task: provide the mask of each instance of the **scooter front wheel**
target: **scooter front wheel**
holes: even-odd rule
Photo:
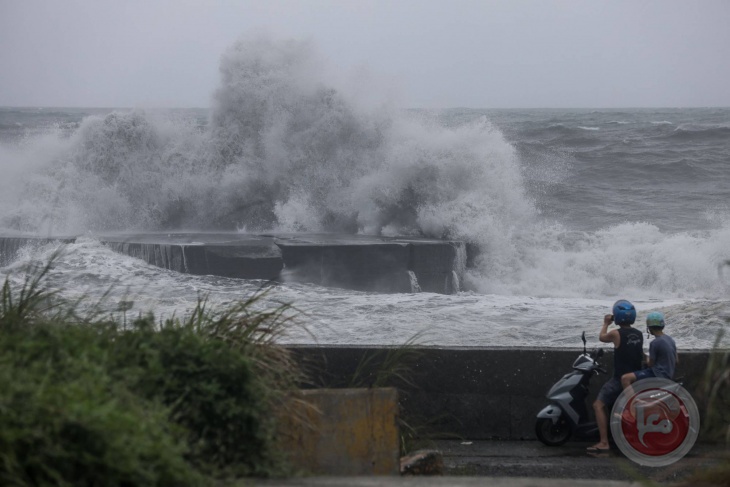
[[[569,422],[564,417],[560,417],[556,423],[553,423],[552,419],[548,418],[539,418],[537,419],[535,431],[538,439],[547,446],[558,446],[564,444],[570,437],[572,433],[572,429]]]

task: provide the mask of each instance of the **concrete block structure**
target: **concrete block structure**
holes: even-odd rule
[[[372,388],[368,389],[324,389],[304,390],[290,402],[287,414],[281,420],[279,427],[279,441],[281,449],[293,467],[307,474],[352,476],[367,475],[398,475],[400,471],[400,439],[398,423],[398,402],[396,388]]]
[[[330,234],[284,234],[202,233],[189,232],[183,233],[126,234],[96,235],[100,242],[117,252],[139,258],[152,265],[183,273],[269,281],[311,283],[324,286],[373,292],[394,293],[430,292],[448,294],[459,292],[466,259],[466,247],[462,242],[420,238],[389,237]],[[56,240],[60,243],[72,243],[77,238],[72,236],[55,239],[32,236],[0,236],[0,266],[11,261],[19,249],[26,245],[39,245]]]

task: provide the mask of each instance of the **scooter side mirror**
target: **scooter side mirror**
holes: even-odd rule
[[[583,348],[584,348],[583,352],[585,355],[586,351],[586,344],[585,331],[583,331],[581,337],[583,344]]]

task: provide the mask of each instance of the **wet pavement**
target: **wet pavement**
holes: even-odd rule
[[[647,480],[663,483],[673,483],[685,478],[697,469],[722,461],[723,450],[711,445],[704,444],[695,446],[692,451],[676,463],[663,467],[643,467],[629,460],[614,448],[610,453],[588,454],[585,449],[593,443],[576,442],[557,447],[548,447],[537,441],[436,441],[433,446],[443,452],[446,475],[457,475],[499,477],[529,477],[534,478],[612,480],[622,481]]]
[[[508,477],[493,478],[479,477],[445,477],[317,477],[267,481],[254,484],[263,486],[292,487],[389,487],[403,486],[436,487],[475,487],[480,486],[501,487],[639,487],[643,484],[635,482],[582,480],[546,479]]]
[[[653,468],[640,466],[630,461],[616,450],[606,454],[592,455],[585,452],[590,443],[571,443],[558,447],[547,447],[536,441],[480,441],[436,440],[427,447],[441,450],[444,459],[445,475],[437,477],[320,477],[277,479],[256,482],[256,485],[302,487],[325,486],[385,487],[406,485],[467,487],[480,485],[500,487],[556,487],[568,485],[582,487],[601,487],[638,486],[647,480],[664,484],[672,484],[687,478],[694,471],[727,460],[727,450],[713,445],[704,444],[696,445],[688,455],[670,466]]]

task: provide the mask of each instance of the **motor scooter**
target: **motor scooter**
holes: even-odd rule
[[[583,353],[578,356],[572,366],[574,370],[565,375],[553,385],[546,396],[550,403],[538,413],[535,430],[538,439],[547,446],[555,446],[563,444],[573,436],[580,439],[588,440],[599,439],[598,428],[595,421],[589,421],[588,410],[585,401],[588,395],[590,379],[595,375],[607,372],[598,361],[603,355],[604,349],[595,349],[589,353],[586,350],[586,344],[585,331],[581,336],[583,343]]]

